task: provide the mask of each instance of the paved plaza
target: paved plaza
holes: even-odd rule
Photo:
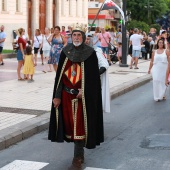
[[[40,125],[42,126],[45,121],[46,125],[43,129],[48,127],[49,118],[52,98],[53,86],[54,86],[55,72],[51,72],[43,73],[43,66],[39,60],[38,65],[36,68],[36,72],[34,76],[34,82],[30,83],[26,81],[17,81],[17,74],[16,70],[17,66],[17,61],[15,57],[11,59],[4,59],[5,65],[0,67],[0,121],[0,138],[2,142],[4,141],[4,133],[10,129],[11,134],[14,129],[21,131],[22,135],[20,139],[16,139],[15,143],[16,142],[24,138],[31,136],[31,133],[27,136],[23,136],[26,131],[22,132],[22,128],[23,124],[25,129],[27,124],[30,127],[29,130],[34,129],[38,123],[38,129],[36,132],[32,132],[33,135],[40,130]],[[119,67],[118,63],[114,64],[109,67],[109,75],[110,91],[111,95],[116,95],[115,97],[120,95],[131,90],[136,87],[136,85],[144,81],[148,81],[151,79],[151,75],[148,75],[147,72],[149,65],[149,60],[139,60],[139,69],[129,69],[129,67]],[[7,144],[5,143],[1,143],[0,148],[1,149],[10,145],[11,143]],[[128,64],[130,61],[130,55],[128,58]],[[13,136],[12,134],[9,135]]]

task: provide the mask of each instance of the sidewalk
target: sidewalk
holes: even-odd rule
[[[27,83],[27,81],[18,81],[17,78],[16,67],[17,69],[17,62],[14,58],[12,59],[4,59],[5,65],[0,67],[0,150],[8,147],[11,145],[31,136],[48,128],[49,119],[51,106],[52,96],[55,74],[55,72],[42,73],[43,67],[39,61],[36,69],[36,73],[34,77],[35,82],[31,83]],[[149,61],[143,60],[139,60],[139,69],[129,69],[129,67],[119,67],[117,63],[109,67],[109,73],[110,91],[112,99],[142,85],[147,82],[151,80],[151,75],[148,75],[147,72],[149,65]],[[128,57],[128,64],[130,60],[130,57]]]

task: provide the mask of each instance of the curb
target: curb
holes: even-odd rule
[[[34,135],[48,129],[49,125],[50,115],[50,113],[47,113],[42,115],[28,120],[20,123],[16,125],[11,126],[11,127],[0,130],[0,150],[2,150],[11,146],[12,145],[17,143]],[[145,84],[151,80],[152,79],[151,75],[147,75],[136,79],[130,82],[126,82],[123,84],[110,89],[111,99],[114,99],[119,96],[124,94],[141,86]]]
[[[34,135],[35,134],[39,133],[47,129],[49,125],[50,115],[50,113],[46,113],[46,114],[36,117],[20,123],[16,125],[11,126],[11,127],[0,130],[0,150],[2,150],[9,147],[10,146],[19,142]]]
[[[117,86],[110,89],[111,99],[111,100],[116,98],[117,97],[126,93],[139,87],[147,83],[152,80],[152,76],[148,74],[148,75],[143,76],[134,80],[129,82],[125,82],[124,84],[120,85]]]
[[[2,54],[3,59],[10,58],[16,58],[16,53],[11,53],[7,54]]]

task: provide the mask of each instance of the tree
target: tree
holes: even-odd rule
[[[170,0],[127,0],[127,7],[128,15],[130,15],[131,19],[137,20],[139,21],[143,21],[149,24],[154,23],[155,23],[156,18],[161,16],[161,15],[166,13],[168,10],[168,2],[165,2]]]
[[[170,0],[165,0],[166,3],[170,11]]]
[[[149,25],[144,22],[133,20],[129,21],[127,24],[127,28],[128,30],[132,28],[136,28],[141,29],[141,30],[146,32],[147,33],[148,33],[150,28]]]

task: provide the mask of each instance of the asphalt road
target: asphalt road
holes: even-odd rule
[[[153,101],[152,86],[152,82],[147,84],[130,92],[115,99],[111,103],[111,107],[112,113],[108,114],[104,114],[105,136],[105,142],[100,146],[93,150],[85,150],[85,161],[84,168],[91,167],[104,169],[125,170],[170,170],[170,140],[167,139],[170,135],[170,97],[168,96],[166,101],[158,102]],[[61,144],[52,143],[47,140],[47,131],[46,131],[19,143],[18,144],[0,152],[0,168],[10,163],[15,160],[22,160],[43,162],[50,163],[42,169],[44,170],[66,170],[71,163],[73,152],[73,143],[59,143]],[[166,133],[167,140],[163,141]]]

